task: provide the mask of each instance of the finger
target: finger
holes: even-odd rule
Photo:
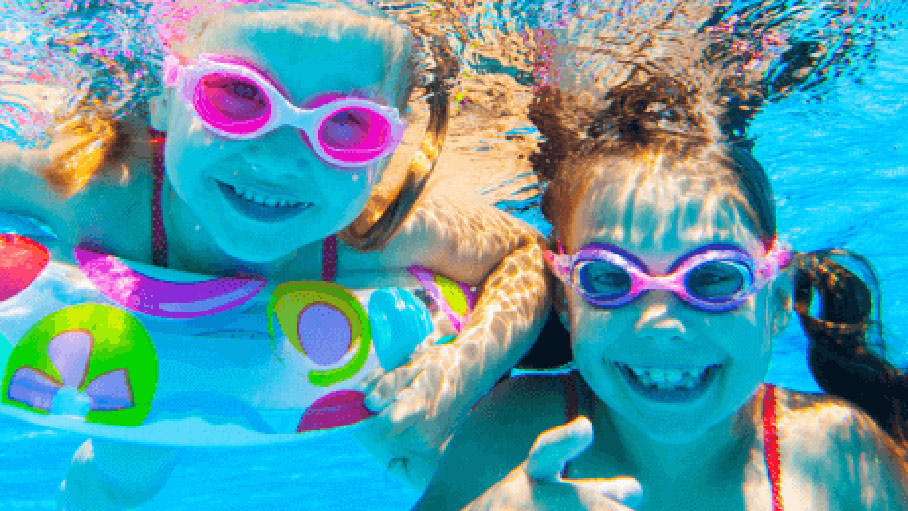
[[[408,366],[404,366],[384,375],[377,381],[372,389],[367,395],[364,402],[365,406],[371,411],[377,413],[385,409],[395,398],[400,391],[409,386],[413,379],[419,372],[415,369]]]
[[[542,481],[559,481],[561,473],[567,463],[588,448],[593,439],[592,425],[587,418],[580,416],[569,423],[546,431],[539,435],[530,450],[525,467],[526,472],[531,478]]]
[[[385,373],[386,372],[379,368],[366,375],[362,380],[355,385],[355,389],[366,394],[370,393]]]
[[[580,480],[572,479],[564,479],[563,483],[570,484],[579,489],[581,495],[584,491],[597,497],[605,497],[632,509],[636,509],[641,505],[643,496],[642,488],[637,480],[631,477],[620,477],[611,479],[584,479]]]

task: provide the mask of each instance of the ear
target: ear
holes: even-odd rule
[[[771,336],[776,337],[787,328],[793,313],[793,298],[794,276],[795,266],[793,265],[780,273],[773,283],[770,291],[771,293],[769,300],[769,315]]]
[[[570,331],[570,319],[566,297],[565,285],[557,278],[553,277],[555,284],[553,294],[553,305],[565,330]],[[557,274],[555,269],[551,253],[547,251],[544,254],[544,258],[549,269],[552,275]]]
[[[163,93],[152,97],[148,100],[149,117],[152,128],[158,131],[166,131],[167,129],[169,119],[168,102],[167,93]]]

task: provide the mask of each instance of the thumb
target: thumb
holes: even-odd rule
[[[585,490],[595,497],[605,497],[632,509],[636,509],[641,505],[643,494],[641,486],[637,480],[631,477],[618,477],[610,479],[594,479],[570,480],[570,484],[579,489]]]
[[[576,457],[591,445],[593,438],[593,431],[591,423],[587,418],[580,416],[567,424],[550,429],[539,435],[531,448],[524,467],[528,476],[539,481],[559,481],[561,473],[568,462]]]

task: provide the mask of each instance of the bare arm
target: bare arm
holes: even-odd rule
[[[455,345],[462,354],[473,352],[484,366],[473,369],[489,373],[482,392],[488,391],[506,369],[514,364],[530,347],[550,305],[549,293],[550,283],[542,254],[546,242],[539,233],[521,221],[493,207],[468,198],[458,201],[444,197],[430,198],[418,205],[417,210],[398,235],[389,244],[388,249],[453,279],[479,286],[480,292],[476,306]]]
[[[838,450],[839,467],[836,475],[843,486],[850,489],[850,496],[855,504],[847,509],[864,509],[876,511],[908,511],[908,454],[903,447],[898,445],[861,410],[853,409],[836,429],[836,443]]]
[[[417,262],[453,279],[479,285],[480,292],[476,305],[455,342],[419,350],[407,366],[376,376],[366,383],[367,406],[380,414],[370,443],[383,445],[384,457],[390,460],[401,458],[427,460],[417,474],[403,475],[417,486],[425,484],[448,436],[467,412],[532,345],[549,309],[549,282],[542,257],[543,239],[534,229],[491,206],[466,200],[456,202],[446,198],[429,198],[421,203],[402,229],[385,248],[386,265],[401,267]]]
[[[908,510],[908,453],[890,437],[862,410],[846,400],[825,394],[804,394],[785,390],[786,398],[779,399],[783,412],[779,421],[780,444],[783,467],[782,480],[782,492],[784,501],[801,502],[816,499],[827,502],[830,510],[845,510],[901,511]]]
[[[463,412],[492,386],[533,344],[550,305],[548,276],[542,255],[545,241],[540,234],[526,224],[491,206],[467,199],[457,201],[447,198],[430,198],[421,204],[400,235],[391,242],[400,242],[396,250],[407,251],[422,264],[450,278],[479,285],[480,291],[476,305],[456,342],[450,345],[446,357],[451,363],[445,369],[443,392],[462,394],[466,400],[460,407]]]

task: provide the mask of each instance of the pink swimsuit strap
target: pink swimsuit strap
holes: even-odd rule
[[[164,227],[162,215],[162,198],[164,171],[163,155],[164,141],[164,133],[153,130],[149,130],[151,141],[153,157],[152,172],[151,228],[152,250],[152,261],[155,266],[166,267],[168,247]]]
[[[150,129],[153,157],[152,172],[151,229],[152,251],[152,261],[155,266],[166,267],[168,258],[168,246],[164,226],[162,212],[162,197],[164,178],[164,161],[163,154],[165,133]],[[330,235],[323,241],[322,262],[322,281],[332,282],[336,279],[337,259],[337,240],[336,235]]]
[[[769,474],[772,494],[773,511],[783,511],[783,506],[780,488],[779,449],[778,445],[775,388],[774,384],[766,383],[764,387],[764,392],[762,402],[762,419],[764,439],[764,455]],[[567,373],[559,376],[564,390],[565,404],[565,417],[567,423],[576,418],[579,412],[579,402],[576,379],[576,372]],[[566,478],[567,470],[567,464],[561,475]]]

